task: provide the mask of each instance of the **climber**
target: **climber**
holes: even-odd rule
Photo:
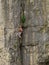
[[[20,39],[23,32],[23,30],[22,26],[19,26],[18,31],[18,36]]]

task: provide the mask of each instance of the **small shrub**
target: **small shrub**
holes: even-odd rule
[[[24,25],[26,19],[24,15],[21,17],[21,21]]]

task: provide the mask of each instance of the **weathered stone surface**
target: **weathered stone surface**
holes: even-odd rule
[[[22,49],[23,55],[23,65],[27,64],[27,65],[31,64],[31,65],[35,64],[36,65],[37,64],[38,54],[38,46],[32,46],[34,47],[30,46],[29,46],[22,47],[23,51]]]
[[[2,48],[0,48],[0,65],[9,65],[10,63],[9,64],[10,58],[10,54],[8,53],[8,49],[7,51],[4,47]]]
[[[48,49],[49,51],[49,46],[47,49],[46,44],[48,43],[49,45],[49,31],[48,33],[49,29],[48,30],[49,26],[49,1],[47,0],[46,1],[45,3],[45,0],[41,1],[43,0],[0,0],[0,63],[1,61],[0,65],[14,65],[18,64],[16,65],[21,65],[21,63],[22,61],[23,65],[38,65],[37,63],[41,61],[42,62],[44,62],[44,56],[46,55],[45,52],[48,54],[49,54],[48,51],[49,53]],[[25,5],[24,9],[24,13],[26,17],[25,25],[28,27],[24,29],[23,33],[22,46],[21,45],[20,42],[20,41],[17,36],[18,31],[17,28],[19,27],[20,21],[20,13],[22,10],[21,3],[23,3],[23,1]],[[44,24],[45,26],[48,20],[48,27],[44,28],[43,28],[44,26]],[[38,43],[37,45],[35,44]],[[19,48],[21,47],[22,47],[23,48]],[[21,56],[22,53],[22,58]],[[46,6],[45,4],[46,2]]]

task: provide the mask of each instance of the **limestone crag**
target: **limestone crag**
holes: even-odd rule
[[[0,65],[40,65],[41,63],[45,63],[45,59],[49,56],[49,0],[0,0]],[[24,14],[26,18],[24,25],[25,26],[23,30],[22,39],[19,39],[17,35],[18,31],[18,28],[21,24],[21,16],[23,12],[22,7],[24,8]]]

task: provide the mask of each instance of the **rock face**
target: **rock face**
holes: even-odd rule
[[[49,1],[47,0],[0,0],[0,65],[38,65],[38,63],[44,62],[46,57],[49,56]],[[26,19],[25,23],[24,25],[28,27],[24,28],[23,32],[22,39],[20,40],[17,35],[18,31],[18,28],[21,23],[20,24],[22,9],[22,5],[20,4],[24,4],[24,12]],[[21,45],[20,43],[21,41]]]

